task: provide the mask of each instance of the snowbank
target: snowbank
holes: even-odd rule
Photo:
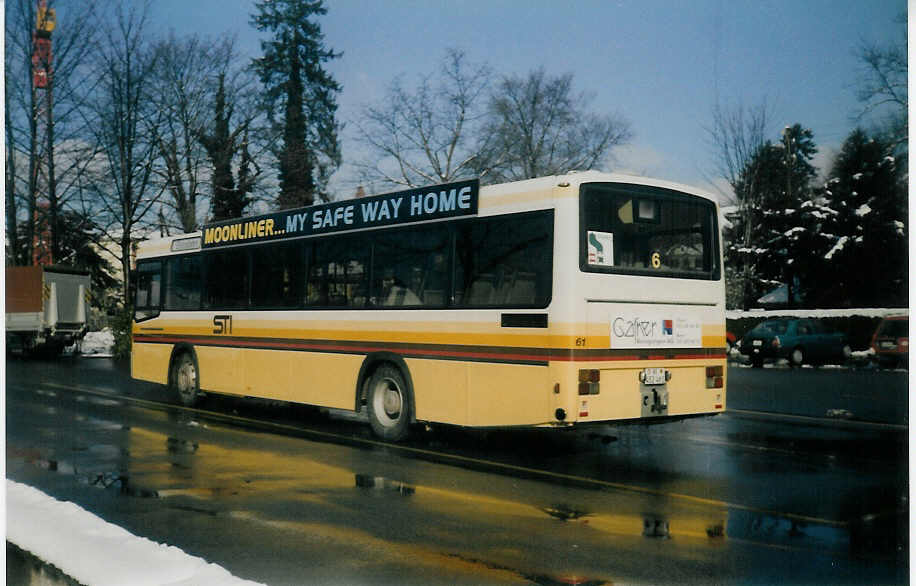
[[[759,317],[771,318],[779,317],[819,318],[838,317],[876,317],[881,318],[893,315],[908,315],[908,308],[861,308],[859,309],[819,309],[797,310],[751,310],[747,311],[737,310],[726,310],[726,319],[737,319]]]
[[[115,525],[108,523],[74,504],[57,500],[36,489],[7,479],[7,540],[38,558],[54,566],[78,582],[89,586],[154,585],[194,586],[251,585],[258,584],[235,577],[222,567],[185,553],[179,549],[138,537]]]
[[[112,352],[114,345],[114,336],[110,328],[107,327],[100,331],[86,333],[81,344],[81,354],[86,355],[108,357],[112,356]]]

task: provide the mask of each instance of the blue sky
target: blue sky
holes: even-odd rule
[[[706,133],[714,103],[755,105],[768,101],[774,141],[782,127],[797,122],[812,129],[821,151],[816,162],[823,165],[855,125],[857,80],[861,66],[855,52],[862,42],[901,42],[903,26],[894,19],[907,11],[906,0],[802,0],[758,1],[694,0],[687,2],[643,0],[485,0],[326,0],[328,14],[319,20],[328,46],[344,54],[327,67],[344,88],[338,99],[341,122],[351,121],[363,104],[381,99],[390,81],[401,74],[406,81],[434,71],[449,46],[464,49],[471,62],[487,61],[499,73],[523,75],[542,65],[549,74],[573,73],[576,89],[593,94],[592,110],[622,114],[631,124],[635,135],[629,147],[618,152],[614,170],[634,172],[712,189],[715,164]],[[259,34],[247,24],[255,2],[240,0],[157,0],[152,6],[155,25],[182,34],[195,32],[204,35],[236,33],[242,53],[257,57]],[[342,146],[345,161],[358,148],[346,132]]]

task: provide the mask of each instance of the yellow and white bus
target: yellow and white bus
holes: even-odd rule
[[[207,393],[224,393],[366,412],[374,432],[384,439],[401,440],[415,421],[477,427],[516,426],[563,427],[599,422],[657,422],[724,411],[726,403],[725,294],[716,200],[694,189],[658,180],[590,171],[489,186],[470,180],[216,223],[198,232],[145,243],[138,253],[131,376],[171,386],[187,404]]]

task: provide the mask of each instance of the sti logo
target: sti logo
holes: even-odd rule
[[[662,331],[664,335],[673,335],[673,320],[663,320],[662,327]]]

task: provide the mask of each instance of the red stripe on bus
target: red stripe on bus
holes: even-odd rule
[[[549,361],[558,362],[599,362],[684,359],[724,359],[726,354],[680,354],[672,356],[658,355],[640,356],[636,354],[587,354],[568,349],[546,349],[544,353],[536,354],[484,351],[424,348],[407,345],[403,346],[322,343],[303,341],[299,342],[274,340],[239,340],[211,337],[186,337],[161,335],[159,336],[134,336],[135,342],[162,343],[186,343],[226,347],[304,350],[357,353],[386,352],[419,356],[517,361],[545,363]]]

